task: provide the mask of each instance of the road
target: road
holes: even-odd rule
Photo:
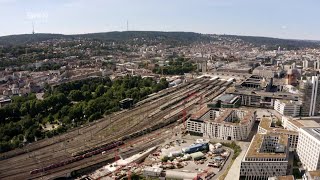
[[[240,177],[240,170],[241,162],[249,146],[250,142],[246,142],[238,141],[237,143],[241,148],[242,150],[240,154],[234,161],[231,167],[228,172],[227,177],[226,175],[225,180],[238,180]]]

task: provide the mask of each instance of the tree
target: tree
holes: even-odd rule
[[[71,99],[69,100],[76,101],[81,101],[85,99],[81,91],[79,90],[72,90],[69,94],[69,96],[67,96]]]
[[[278,126],[282,126],[282,124],[281,120],[277,120],[276,125]]]
[[[100,97],[101,96],[106,92],[106,87],[105,89],[104,85],[100,85],[96,88],[95,93],[96,97]]]

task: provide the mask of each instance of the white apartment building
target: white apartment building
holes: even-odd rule
[[[270,177],[281,176],[285,176],[287,172],[289,154],[288,147],[288,136],[279,134],[256,134],[252,140],[248,149],[241,163],[240,172],[240,179],[256,180],[265,179],[267,180]]]
[[[290,116],[295,117],[300,115],[300,110],[301,104],[300,106],[299,102],[290,100],[282,100],[276,99],[274,103],[274,109],[281,114],[286,116]]]
[[[214,138],[225,140],[243,140],[247,138],[256,119],[256,115],[255,111],[251,110],[233,109],[224,109],[216,110],[205,107],[195,114],[191,116],[191,118],[187,120],[187,128],[188,132],[200,135],[205,137]]]
[[[304,168],[305,168],[309,171],[314,171],[318,169],[320,169],[320,130],[319,126],[318,128],[310,127],[312,128],[301,128],[299,131],[299,140],[297,148],[297,153],[302,164]]]

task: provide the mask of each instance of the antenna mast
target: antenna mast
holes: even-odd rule
[[[129,31],[129,23],[127,19],[127,31]]]
[[[34,26],[34,22],[32,22],[32,26],[33,30],[32,28],[32,34],[35,34]]]

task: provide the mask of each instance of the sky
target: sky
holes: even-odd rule
[[[182,31],[203,33],[210,34],[226,34],[241,35],[262,36],[293,39],[299,39],[320,40],[320,1],[318,0],[0,0],[0,36],[15,34],[27,34],[32,32],[32,24],[34,24],[36,33],[51,33],[72,34],[117,31],[126,31],[128,22],[129,30],[144,31]]]

